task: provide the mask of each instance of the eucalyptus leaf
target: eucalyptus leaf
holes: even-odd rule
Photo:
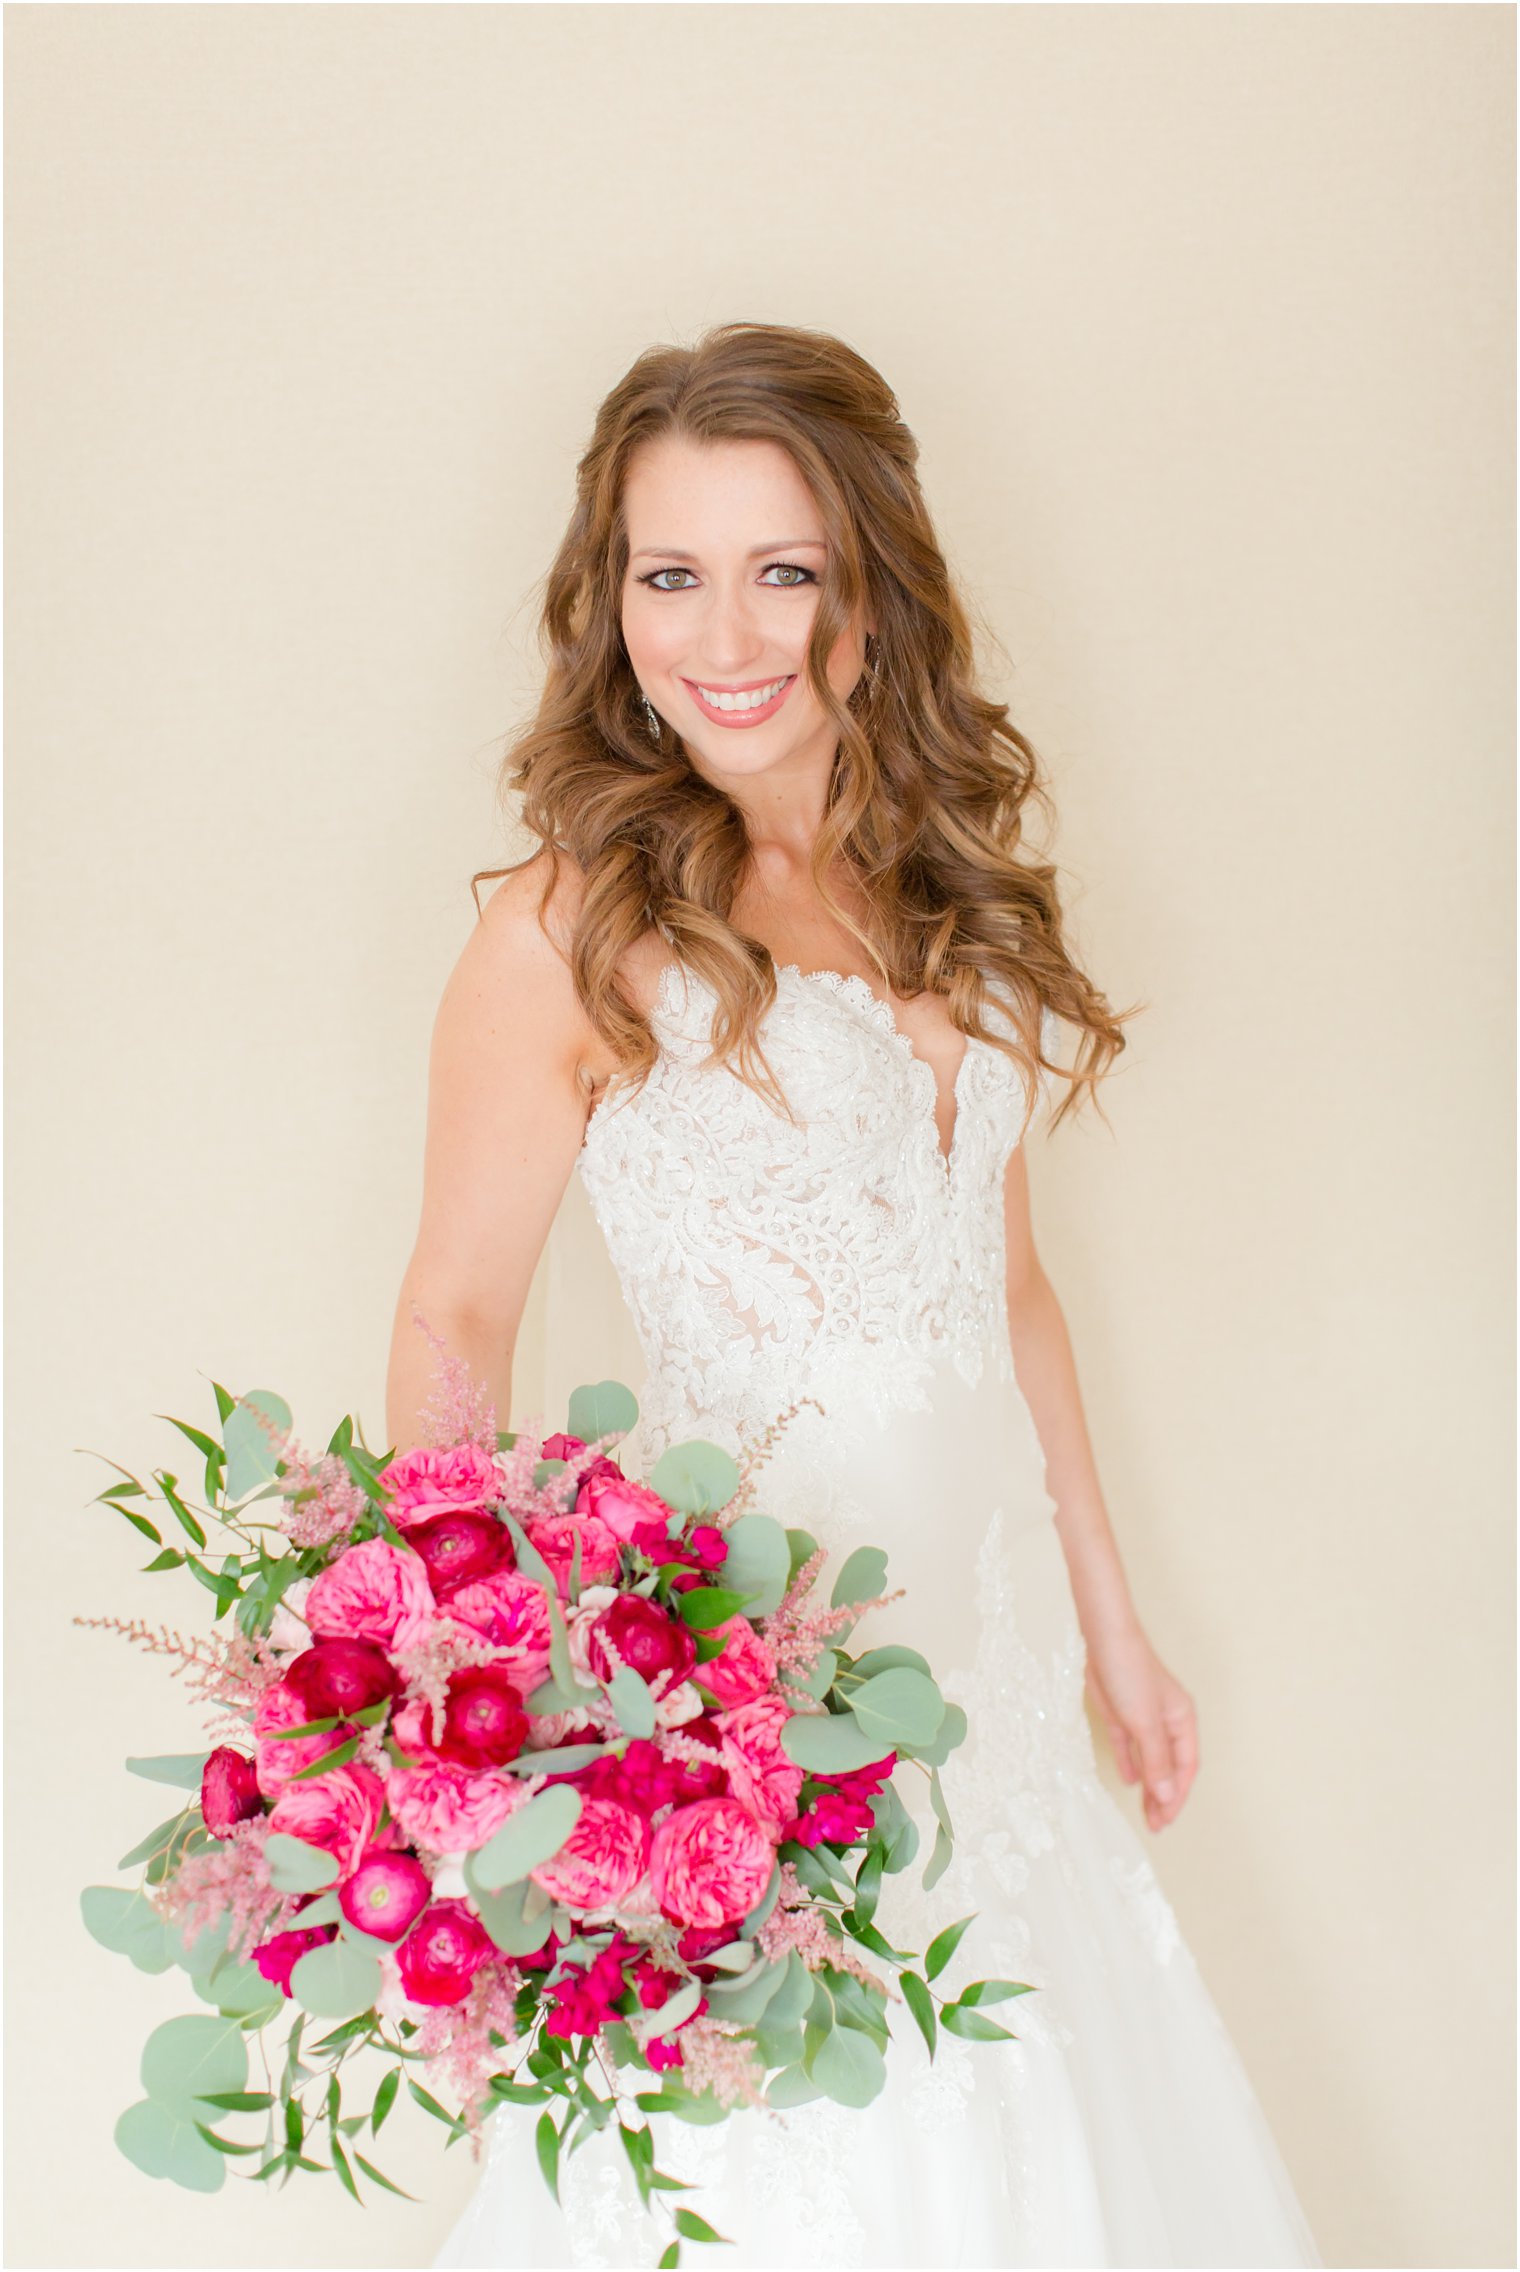
[[[149,2177],[168,2180],[190,2191],[216,2193],[226,2181],[225,2159],[203,2138],[194,2120],[151,2098],[129,2105],[115,2124],[115,2143],[124,2156]]]
[[[910,1746],[914,1756],[933,1766],[943,1765],[951,1752],[965,1739],[968,1727],[966,1712],[959,1704],[947,1700],[941,1725],[930,1743]]]
[[[166,2021],[152,2031],[144,2046],[139,2067],[145,2093],[190,2121],[215,2118],[204,2102],[204,2093],[242,2090],[247,2086],[248,2062],[246,2046],[236,2020],[206,2016],[189,2016]]]
[[[235,1503],[276,1475],[278,1455],[268,1434],[255,1416],[255,1411],[263,1414],[283,1436],[292,1428],[291,1408],[275,1392],[256,1390],[239,1399],[223,1424],[223,1441],[227,1456],[225,1487],[228,1499]]]
[[[810,2080],[800,2063],[783,2069],[770,2081],[766,2091],[767,2104],[780,2109],[788,2109],[826,2096],[821,2086]]]
[[[606,1742],[597,1741],[525,1750],[504,1764],[507,1769],[531,1775],[548,1769],[558,1773],[572,1772],[607,1754],[609,1747]]]
[[[128,1758],[125,1763],[129,1772],[150,1781],[196,1791],[200,1790],[203,1771],[211,1753],[204,1751],[193,1754],[165,1755],[143,1758]]]
[[[791,1578],[791,1552],[787,1533],[774,1518],[758,1513],[747,1513],[736,1518],[724,1532],[728,1552],[720,1573],[722,1583],[751,1596],[745,1615],[752,1617],[771,1614],[780,1604]]]
[[[849,1707],[862,1726],[879,1737],[883,1751],[902,1745],[917,1745],[932,1741],[945,1715],[945,1700],[931,1676],[912,1667],[898,1666],[882,1671],[849,1692]]]
[[[308,1951],[295,1963],[290,1976],[291,1997],[307,2011],[320,2018],[349,2019],[370,2010],[381,1991],[381,1974],[378,1960],[368,1949],[342,1937]]]
[[[882,1757],[884,1748],[878,1736],[863,1728],[851,1713],[796,1714],[782,1725],[779,1738],[781,1749],[793,1763],[821,1776],[837,1775],[863,1767]]]
[[[932,1890],[948,1866],[953,1854],[953,1844],[943,1825],[937,1826],[934,1846],[929,1861],[922,1874],[920,1882],[924,1890]]]
[[[124,1870],[132,1867],[165,1849],[186,1820],[186,1813],[183,1809],[173,1817],[168,1818],[149,1833],[120,1860],[117,1867]]]
[[[878,1673],[900,1666],[908,1666],[927,1675],[931,1669],[926,1659],[917,1651],[903,1644],[891,1644],[872,1648],[855,1660],[852,1670],[859,1678],[868,1679]]]
[[[702,1983],[694,1980],[674,1992],[663,2005],[642,2010],[632,2017],[630,2024],[637,2040],[643,2045],[652,2037],[665,2035],[692,2016],[706,1991]]]
[[[629,1388],[615,1380],[605,1380],[595,1384],[579,1386],[571,1392],[567,1409],[567,1432],[589,1443],[613,1433],[624,1436],[635,1426],[639,1413],[638,1399]]]
[[[767,2025],[774,2027],[800,2025],[812,2001],[812,1977],[798,1950],[792,1948],[788,1953],[781,1983],[767,2010]]]
[[[294,1893],[319,1891],[334,1884],[339,1876],[339,1865],[331,1853],[287,1833],[272,1833],[266,1838],[264,1851],[272,1883],[277,1890]]]
[[[818,1541],[812,1534],[800,1527],[787,1526],[786,1534],[791,1562],[789,1584],[806,1562],[818,1552]]]
[[[709,1982],[705,1989],[713,2017],[729,2022],[753,2023],[759,2021],[780,1992],[785,1976],[785,1965],[761,1958],[738,1979]]]
[[[509,1817],[473,1858],[473,1874],[477,1883],[489,1891],[497,1891],[521,1879],[558,1852],[579,1820],[583,1804],[581,1792],[567,1782],[545,1786]]]
[[[742,1919],[738,1929],[741,1936],[748,1937],[753,1935],[772,1912],[779,1897],[780,1885],[780,1867],[778,1862],[773,1861],[770,1877],[765,1891],[760,1900]]]
[[[646,1682],[634,1668],[625,1665],[619,1667],[607,1685],[607,1692],[621,1726],[631,1737],[648,1738],[653,1736],[656,1724],[655,1700]]]
[[[831,1607],[839,1607],[871,1600],[886,1590],[887,1558],[883,1550],[873,1546],[860,1546],[847,1557],[836,1578],[831,1595]]]
[[[846,2106],[862,2107],[871,2102],[885,2086],[886,2071],[882,2053],[874,2039],[852,2027],[836,2026],[821,2043],[811,2063],[811,2079],[827,2096]]]
[[[138,1969],[149,1974],[163,1973],[179,1960],[184,1945],[177,1928],[161,1917],[139,1890],[94,1886],[85,1888],[80,1897],[81,1915],[87,1931],[98,1943],[114,1953],[125,1954]]]
[[[648,1478],[649,1486],[673,1508],[686,1515],[707,1516],[720,1510],[735,1495],[741,1480],[738,1466],[730,1454],[714,1444],[699,1439],[670,1446],[655,1464]]]

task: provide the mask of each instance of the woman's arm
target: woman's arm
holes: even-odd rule
[[[596,1040],[575,994],[567,962],[537,919],[547,856],[542,854],[500,884],[486,905],[444,989],[432,1037],[421,1219],[396,1307],[387,1376],[386,1423],[391,1445],[402,1451],[422,1440],[422,1413],[436,1390],[436,1352],[413,1318],[413,1306],[489,1389],[502,1427],[509,1425],[512,1362],[527,1291],[582,1140],[589,1104],[581,1063]],[[571,883],[567,875],[547,910],[551,931],[566,937]]]
[[[1071,1341],[1059,1302],[1034,1250],[1023,1145],[1011,1157],[1005,1177],[1007,1300],[1010,1343],[1017,1379],[1031,1412],[1046,1460],[1046,1478],[1086,1645],[1088,1687],[1108,1732],[1120,1773],[1126,1781],[1144,1781],[1146,1818],[1154,1831],[1175,1819],[1199,1766],[1193,1701],[1156,1656],[1139,1622],[1103,1499],[1084,1416]]]

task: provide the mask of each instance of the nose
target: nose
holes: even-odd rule
[[[766,641],[749,592],[743,589],[726,592],[714,590],[705,616],[701,646],[704,667],[715,679],[736,678],[762,653]]]

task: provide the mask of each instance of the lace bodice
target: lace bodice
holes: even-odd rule
[[[687,965],[666,965],[650,1016],[662,1055],[642,1087],[615,1084],[592,1113],[577,1164],[639,1333],[649,1375],[642,1399],[643,1452],[650,1457],[693,1428],[737,1451],[804,1387],[814,1394],[861,1396],[882,1413],[913,1398],[931,1357],[947,1354],[973,1384],[987,1362],[1011,1378],[1004,1290],[1003,1170],[1031,1115],[1021,1068],[990,1043],[969,1039],[955,1080],[953,1137],[948,1159],[938,1138],[936,1074],[899,1028],[890,1005],[859,976],[781,966],[762,1044],[797,1118],[789,1121],[726,1066],[706,1067],[715,995]],[[1043,1053],[1054,1055],[1055,1021],[1045,1013]],[[1012,1036],[1012,1017],[996,1006],[988,1021]]]

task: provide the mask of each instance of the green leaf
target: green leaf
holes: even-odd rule
[[[978,1913],[974,1912],[943,1929],[930,1943],[924,1959],[924,1971],[927,1979],[935,1979],[953,1955],[962,1937]]]
[[[196,2128],[205,2141],[222,2154],[231,2157],[253,2155],[263,2151],[260,2144],[238,2144],[222,2138],[212,2129],[204,2123],[197,2123]]]
[[[417,2197],[410,2195],[388,2178],[364,2156],[355,2150],[354,2159],[363,2173],[374,2182],[387,2191],[409,2201],[416,2201]]]
[[[190,2121],[199,2120],[207,2112],[203,2093],[243,2090],[247,2085],[248,2063],[246,2045],[235,2021],[207,2016],[175,2018],[156,2027],[146,2041],[139,2066],[145,2093]]]
[[[738,1467],[730,1454],[710,1442],[695,1440],[670,1446],[656,1462],[647,1479],[650,1487],[673,1508],[684,1514],[702,1517],[717,1512],[735,1495],[741,1480]]]
[[[559,2202],[558,2180],[559,2138],[551,2112],[546,2110],[540,2117],[535,2129],[535,2144],[538,2162],[546,2183],[555,2201]]]
[[[398,2065],[382,2079],[376,2091],[370,2118],[372,2136],[377,2134],[393,2106],[400,2086],[402,2071]]]
[[[705,2242],[725,2242],[729,2237],[720,2234],[704,2219],[693,2211],[683,2207],[677,2207],[674,2213],[675,2222],[679,2233],[685,2237]]]
[[[655,1700],[646,1682],[634,1668],[625,1665],[619,1667],[607,1685],[607,1692],[621,1727],[632,1737],[648,1738],[653,1736],[656,1724]]]
[[[318,1777],[345,1764],[355,1756],[360,1747],[361,1737],[355,1736],[291,1775],[291,1781]]]
[[[931,1669],[926,1659],[916,1650],[900,1643],[870,1648],[854,1661],[852,1671],[863,1680],[894,1667],[906,1666],[928,1675]]]
[[[871,1842],[856,1877],[856,1891],[853,1906],[855,1916],[859,1923],[868,1925],[875,1913],[883,1871],[883,1849],[880,1843]]]
[[[672,2240],[665,2249],[658,2260],[659,2272],[672,2272],[680,2265],[680,2248],[678,2240]]]
[[[194,2119],[179,2113],[160,2101],[146,2098],[128,2107],[116,2122],[114,2135],[117,2148],[149,2177],[169,2180],[190,2191],[216,2193],[226,2181],[225,2161],[202,2136]]]
[[[773,1861],[770,1878],[765,1891],[758,1902],[739,1923],[737,1930],[740,1936],[748,1938],[752,1936],[771,1914],[779,1897],[780,1885],[780,1864]]]
[[[497,1891],[521,1878],[559,1852],[582,1814],[582,1794],[572,1784],[560,1783],[546,1786],[520,1807],[473,1857],[473,1876],[487,1891]]]
[[[546,1771],[566,1773],[582,1767],[607,1754],[610,1745],[602,1741],[525,1750],[513,1759],[503,1764],[508,1769],[530,1775]]]
[[[942,1824],[936,1828],[936,1837],[929,1861],[921,1875],[920,1884],[926,1890],[932,1890],[944,1873],[952,1858],[953,1848],[952,1842]]]
[[[121,1870],[131,1868],[164,1849],[187,1819],[185,1810],[181,1809],[175,1816],[168,1818],[151,1831],[118,1862],[117,1867]]]
[[[965,2009],[958,2002],[942,2006],[939,2016],[941,2025],[950,2032],[967,2040],[986,2041],[1002,2039],[1013,2040],[1013,2032],[972,2009]]]
[[[344,1937],[307,1951],[293,1966],[290,1981],[291,1996],[314,2016],[344,2020],[370,2010],[382,1988],[379,1961],[369,1951]]]
[[[787,1533],[774,1518],[758,1513],[747,1513],[736,1518],[724,1532],[728,1552],[721,1572],[722,1583],[749,1596],[748,1616],[770,1615],[780,1604],[791,1578],[791,1553]]]
[[[139,1890],[94,1886],[83,1889],[80,1898],[81,1917],[90,1936],[109,1951],[126,1955],[139,1970],[153,1975],[167,1971],[179,1958],[183,1945],[177,1929],[160,1916]]]
[[[277,1890],[294,1893],[319,1891],[334,1884],[339,1876],[339,1865],[331,1853],[286,1833],[272,1833],[266,1838],[264,1851],[272,1883]]]
[[[121,1505],[115,1497],[101,1494],[101,1498],[106,1500],[137,1530],[157,1545],[162,1545],[162,1534],[147,1517],[134,1510]]]
[[[899,1974],[899,1984],[905,2001],[924,2038],[932,2061],[936,2049],[937,2027],[933,2001],[926,1984],[915,1972],[904,1971]]]
[[[915,1756],[932,1766],[943,1765],[952,1750],[964,1740],[968,1725],[966,1713],[960,1705],[946,1701],[943,1719],[931,1743],[911,1746]]]
[[[186,1557],[182,1551],[175,1549],[165,1549],[147,1565],[143,1566],[143,1574],[152,1574],[179,1567],[185,1562]]]
[[[849,1692],[849,1707],[863,1728],[878,1739],[882,1750],[933,1741],[945,1714],[945,1701],[932,1677],[906,1665],[883,1670]]]
[[[784,2068],[770,2080],[766,2090],[767,2103],[779,2109],[787,2109],[807,2103],[825,2095],[821,2087],[810,2079],[802,2065],[798,2063]]]
[[[862,2107],[876,2097],[885,2085],[886,2073],[883,2057],[874,2039],[852,2027],[835,2026],[823,2040],[811,2061],[811,2078],[830,2097],[847,2106]]]
[[[1004,2001],[1026,1993],[1035,1992],[1032,1985],[998,1978],[972,1982],[961,1991],[957,2000],[963,2008]]]
[[[631,1390],[617,1380],[605,1380],[595,1384],[582,1385],[573,1390],[568,1401],[566,1432],[588,1443],[610,1434],[626,1435],[636,1424],[639,1413],[638,1401]]]
[[[789,1759],[810,1772],[825,1776],[844,1773],[869,1764],[882,1756],[884,1748],[877,1737],[862,1727],[852,1713],[796,1714],[781,1726],[779,1744]]]
[[[837,1575],[830,1598],[832,1608],[850,1605],[872,1599],[886,1590],[887,1558],[882,1550],[873,1546],[860,1546],[849,1555]]]
[[[226,1493],[235,1503],[276,1476],[278,1461],[270,1439],[254,1416],[255,1411],[263,1413],[283,1435],[292,1425],[290,1407],[275,1393],[258,1389],[241,1398],[223,1420],[223,1438],[227,1459]]]
[[[204,1548],[207,1543],[207,1535],[199,1521],[180,1497],[176,1488],[178,1479],[166,1470],[156,1469],[151,1471],[160,1493],[175,1515],[181,1526],[197,1546]]]
[[[481,1921],[496,1946],[509,1955],[531,1955],[543,1947],[550,1925],[543,1906],[527,1911],[528,1896],[543,1892],[531,1879],[520,1879],[497,1891],[480,1885],[474,1869],[477,1856],[469,1855],[464,1866],[464,1875]]]
[[[211,1753],[199,1752],[194,1754],[168,1755],[127,1759],[125,1764],[129,1772],[148,1780],[199,1792],[204,1768]]]
[[[343,2147],[337,2136],[331,2135],[330,2146],[334,2166],[341,2181],[354,2200],[359,2203],[361,2198]]]
[[[226,2092],[206,2092],[199,2094],[205,2103],[228,2113],[244,2113],[265,2111],[275,2103],[273,2094],[267,2092],[230,2091]]]

